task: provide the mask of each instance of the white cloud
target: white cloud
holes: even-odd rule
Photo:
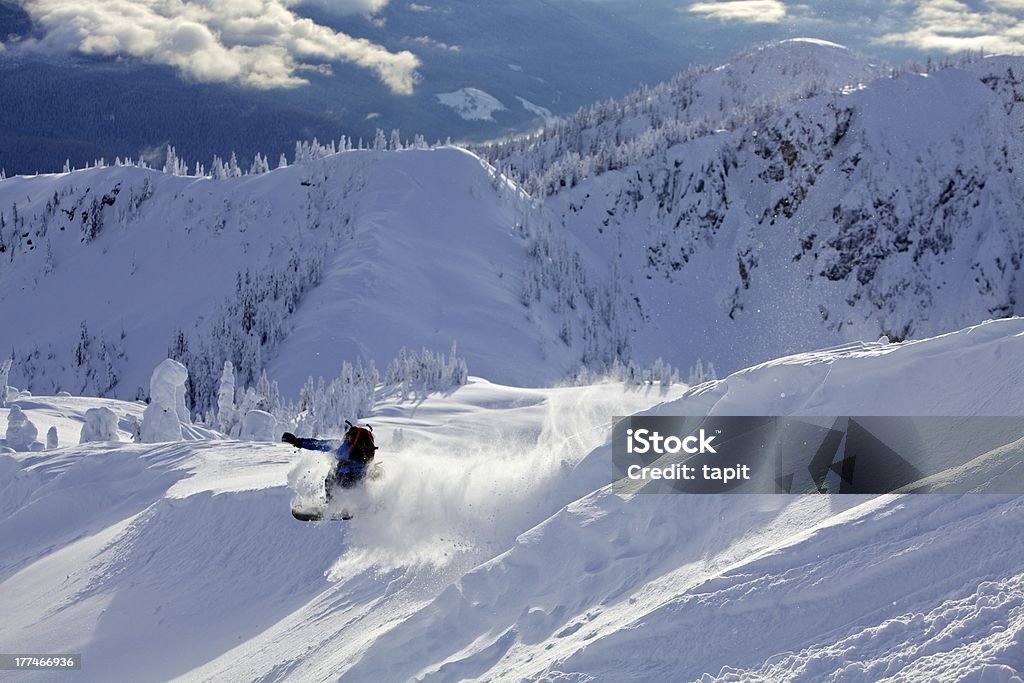
[[[1011,53],[1024,53],[1024,0],[988,0],[986,9],[974,9],[959,0],[920,0],[910,19],[910,26],[907,30],[886,33],[875,40],[880,43],[902,45],[927,50],[950,52],[983,49],[990,52]]]
[[[413,37],[407,36],[402,38],[402,42],[409,42],[436,48],[453,52],[460,52],[462,48],[458,45],[448,44],[425,35]]]
[[[352,14],[373,14],[381,10],[388,4],[389,0],[319,0],[323,5],[329,5],[338,12]]]
[[[1024,11],[1024,0],[989,0],[987,4],[997,9],[1016,11]]]
[[[307,5],[314,5],[334,15],[351,15],[358,14],[371,18],[389,4],[390,0],[283,0],[287,5],[301,7]]]
[[[394,53],[365,39],[351,37],[298,15],[290,9],[291,0],[24,0],[24,7],[36,24],[45,30],[45,37],[31,43],[45,49],[72,49],[90,55],[127,56],[175,67],[186,77],[205,82],[233,82],[256,88],[293,87],[307,82],[299,73],[312,68],[321,68],[323,62],[348,62],[373,71],[395,93],[410,94],[418,80],[419,59],[409,51]],[[353,7],[387,4],[385,0],[358,0],[338,3]]]
[[[786,17],[786,5],[780,0],[721,0],[717,1],[695,2],[686,7],[686,11],[696,14],[725,21],[739,21],[749,23],[778,23]]]

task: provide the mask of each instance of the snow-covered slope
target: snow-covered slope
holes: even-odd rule
[[[1024,251],[1024,185],[1020,175],[1024,60],[1019,57],[984,58],[919,74],[903,70],[891,77],[843,47],[799,39],[758,48],[715,70],[693,70],[669,83],[587,109],[540,134],[482,149],[487,158],[536,193],[546,195],[551,222],[577,237],[622,272],[624,297],[637,303],[628,315],[633,355],[645,359],[665,353],[666,340],[679,340],[668,360],[701,356],[728,370],[805,348],[859,339],[924,337],[985,319],[1018,313],[1024,288],[1019,274]]]
[[[571,500],[560,475],[605,437],[609,414],[633,411],[657,401],[661,395],[611,385],[562,389],[510,389],[475,379],[452,395],[408,403],[383,404],[372,418],[386,475],[356,506],[358,521],[347,528],[334,524],[304,526],[290,518],[288,481],[295,468],[319,465],[316,455],[302,457],[289,446],[208,439],[156,445],[112,444],[71,445],[41,454],[0,455],[0,601],[5,606],[0,641],[3,647],[61,648],[85,652],[84,673],[92,680],[164,680],[208,663],[217,671],[217,656],[250,645],[259,634],[280,642],[259,659],[267,674],[328,678],[339,657],[355,660],[399,617],[431,597],[465,569],[499,553],[519,534]],[[99,404],[138,417],[141,405],[99,399],[38,397],[17,402],[40,428],[57,427],[61,444],[77,444],[83,409]],[[248,678],[234,662],[218,678]],[[8,409],[0,409],[0,434],[6,429]]]
[[[540,390],[510,389],[476,380],[448,396],[384,404],[374,416],[387,475],[377,489],[370,488],[352,524],[301,525],[289,519],[286,482],[297,458],[286,446],[213,439],[161,445],[102,444],[2,457],[0,600],[9,616],[0,622],[0,650],[82,651],[84,675],[103,680],[424,680],[837,680],[1012,680],[1024,670],[1024,608],[1020,596],[1024,558],[1024,503],[1019,496],[614,496],[609,484],[608,417],[673,398],[624,390],[619,386]],[[863,343],[768,362],[652,407],[653,414],[1024,414],[1024,320],[1014,317],[910,344]],[[21,404],[30,417],[73,429],[84,399],[37,397]],[[139,408],[108,401],[121,413]]]
[[[450,108],[461,118],[468,121],[494,121],[493,113],[507,109],[498,99],[488,93],[476,88],[464,87],[452,92],[438,94],[437,98],[440,103]]]
[[[527,256],[524,239],[514,234],[523,210],[514,189],[496,190],[497,182],[475,156],[455,148],[393,152],[351,151],[258,175],[218,180],[182,177],[128,167],[84,170],[62,175],[8,178],[0,183],[5,258],[0,263],[0,347],[14,353],[11,384],[40,393],[70,392],[134,398],[146,395],[149,374],[181,332],[194,351],[202,335],[220,330],[222,346],[246,342],[246,349],[228,354],[235,364],[258,374],[265,367],[291,396],[308,376],[336,377],[342,361],[373,360],[382,368],[404,346],[447,351],[454,340],[474,372],[505,382],[541,384],[575,369],[572,350],[556,340],[557,325],[542,314],[530,317],[519,299]]]
[[[734,126],[758,115],[776,111],[782,105],[817,94],[856,89],[883,75],[883,70],[870,63],[867,58],[837,44],[813,39],[794,39],[757,46],[720,65],[698,65],[657,86],[643,86],[621,99],[595,103],[533,135],[501,141],[481,148],[488,157],[499,161],[527,184],[532,191],[555,192],[562,188],[562,175],[568,183],[584,174],[599,173],[610,165],[621,166],[643,158],[672,144]],[[593,169],[588,156],[599,156]]]

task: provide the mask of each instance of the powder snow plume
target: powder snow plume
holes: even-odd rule
[[[639,391],[624,395],[621,385],[605,385],[584,389],[557,390],[528,409],[532,418],[497,426],[487,424],[486,416],[475,415],[435,428],[408,435],[396,449],[388,449],[384,439],[378,460],[386,474],[356,491],[344,491],[344,504],[356,514],[346,528],[347,551],[333,569],[334,576],[348,576],[371,565],[383,570],[412,566],[440,568],[452,565],[461,566],[480,561],[482,555],[500,552],[523,530],[530,528],[579,495],[574,465],[608,438],[612,415],[622,411],[624,401],[650,403]]]

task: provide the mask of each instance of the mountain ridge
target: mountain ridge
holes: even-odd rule
[[[35,308],[59,311],[68,295],[85,329],[71,329],[62,314],[7,328],[0,339],[15,359],[12,383],[45,393],[66,389],[134,398],[145,395],[146,377],[166,349],[207,359],[193,372],[211,387],[225,358],[233,361],[250,384],[267,368],[293,393],[308,375],[331,377],[343,361],[387,363],[402,346],[446,350],[455,341],[473,373],[516,384],[561,382],[583,367],[600,374],[616,363],[650,365],[660,357],[683,370],[701,358],[727,371],[808,347],[865,339],[928,336],[1018,311],[1024,286],[1018,274],[1024,248],[1024,190],[1014,165],[1022,157],[1021,58],[997,57],[940,65],[928,74],[882,72],[859,55],[834,44],[802,39],[751,49],[722,68],[693,69],[672,82],[582,112],[539,136],[482,151],[490,163],[454,149],[383,151],[403,144],[377,136],[376,151],[301,145],[291,166],[236,178],[184,178],[136,168],[116,167],[0,181],[0,307],[4,319],[29,320],[22,288],[36,287]],[[512,160],[532,151],[563,181],[552,195]],[[103,307],[67,282],[90,278],[109,296]],[[235,312],[253,304],[248,287],[270,310],[244,324]],[[115,303],[143,284],[160,306]],[[687,135],[664,149],[657,142],[674,139],[672,110],[686,119]],[[617,162],[595,141],[597,133],[629,152]],[[445,302],[464,293],[478,302],[463,315]],[[737,87],[723,110],[719,93],[745,76],[756,88]],[[660,128],[636,128],[651,117],[664,119]],[[91,343],[95,363],[76,362]],[[146,253],[149,238],[171,251]],[[204,340],[210,327],[222,330],[217,341]],[[235,165],[220,165],[218,174],[240,173]],[[175,295],[175,282],[196,266]],[[556,159],[576,159],[576,171]]]

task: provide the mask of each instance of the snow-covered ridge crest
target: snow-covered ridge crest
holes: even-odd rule
[[[633,278],[624,288],[646,316],[631,323],[646,334],[632,336],[634,354],[663,353],[664,338],[691,339],[691,330],[702,330],[692,349],[715,347],[715,367],[732,369],[800,349],[809,334],[822,346],[855,339],[923,337],[1020,311],[1024,249],[1024,188],[1015,164],[1024,154],[1021,144],[1024,57],[977,58],[882,71],[841,48],[798,41],[756,48],[717,70],[692,72],[674,81],[582,112],[534,138],[516,140],[481,150],[494,165],[546,199],[550,218]],[[798,85],[790,97],[730,109],[731,86],[718,98],[708,84],[745,83],[741,75],[772,64],[763,78]],[[828,88],[809,70],[794,69],[786,58],[791,51],[814,56],[808,63],[829,71],[834,57],[844,66]],[[862,88],[839,87],[861,68],[865,69]],[[693,120],[690,112],[717,111],[711,118]],[[670,302],[674,315],[658,315]]]
[[[253,385],[263,367],[293,396],[309,376],[336,377],[343,361],[373,360],[383,369],[402,347],[447,350],[455,340],[475,373],[525,383],[547,383],[578,369],[581,341],[551,345],[560,325],[550,312],[529,313],[520,298],[529,255],[522,227],[530,198],[470,151],[445,147],[398,151],[354,150],[309,159],[274,171],[216,180],[121,165],[45,176],[8,178],[0,184],[0,316],[26,322],[0,329],[0,346],[15,349],[11,383],[43,394],[61,390],[129,398],[144,397],[150,371],[168,355],[183,359],[197,354],[212,360],[190,370],[190,382],[215,383],[225,359],[233,360],[243,385]],[[227,358],[200,352],[214,340],[229,351]]]
[[[702,65],[691,68],[667,82],[650,87],[644,86],[620,99],[597,103],[546,127],[539,133],[479,147],[483,155],[525,182],[530,192],[548,194],[558,189],[540,176],[556,176],[569,155],[578,155],[585,160],[604,146],[620,166],[640,159],[658,149],[724,129],[732,129],[743,122],[776,110],[785,103],[817,93],[834,92],[869,82],[887,73],[866,58],[842,46],[814,39],[793,39],[753,46],[720,66]],[[586,175],[603,172],[600,168]]]

